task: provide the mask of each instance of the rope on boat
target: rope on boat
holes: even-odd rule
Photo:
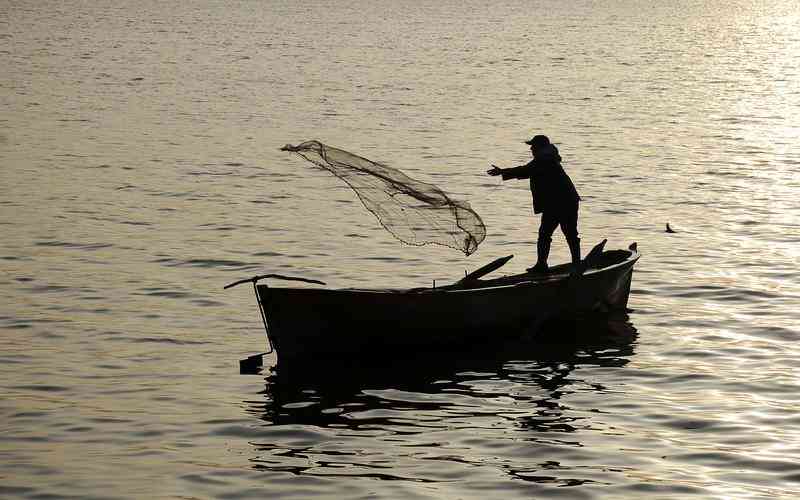
[[[324,282],[316,280],[298,277],[294,277],[275,274],[266,274],[264,275],[259,275],[249,278],[237,281],[224,286],[223,289],[228,289],[244,283],[251,282],[255,283],[262,279],[270,278],[288,281],[299,281],[313,284],[326,285]]]
[[[259,275],[249,278],[241,280],[225,285],[223,289],[228,289],[241,284],[252,282],[263,324],[269,349],[265,354],[270,354],[274,351],[273,344],[270,337],[270,330],[266,319],[266,315],[262,301],[258,291],[257,284],[259,280],[270,278],[288,281],[296,281],[314,284],[326,285],[324,282],[316,280],[297,277],[286,276],[277,274],[266,274],[264,275]],[[243,366],[240,362],[240,370],[244,370]],[[254,363],[251,360],[247,365]]]

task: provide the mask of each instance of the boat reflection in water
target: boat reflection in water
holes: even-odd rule
[[[508,343],[478,352],[425,355],[399,352],[393,361],[382,360],[380,366],[326,365],[324,378],[317,372],[303,376],[284,376],[280,370],[268,377],[263,399],[246,401],[246,411],[261,421],[258,438],[251,441],[255,453],[251,461],[256,469],[314,476],[350,476],[430,482],[450,481],[453,474],[473,473],[463,468],[491,466],[496,475],[497,467],[515,478],[566,485],[581,484],[581,475],[553,473],[559,453],[584,446],[572,433],[593,428],[594,409],[573,408],[574,397],[601,401],[608,389],[589,376],[595,370],[622,369],[633,355],[637,332],[625,312],[548,324],[535,339]]]

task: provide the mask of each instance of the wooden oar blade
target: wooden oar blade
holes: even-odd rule
[[[484,266],[468,274],[462,279],[458,282],[461,283],[476,280],[498,269],[507,263],[514,255],[508,255],[508,256],[499,258]]]

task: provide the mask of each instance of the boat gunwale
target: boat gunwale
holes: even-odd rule
[[[373,289],[369,288],[323,288],[273,287],[258,283],[259,288],[264,287],[270,290],[287,290],[298,291],[303,290],[321,292],[344,292],[386,294],[413,294],[418,295],[432,293],[458,293],[488,291],[532,285],[545,285],[563,282],[571,277],[569,273],[561,273],[548,276],[544,279],[536,279],[533,275],[530,279],[526,279],[528,273],[522,273],[515,275],[510,275],[494,279],[519,277],[519,281],[504,284],[463,288],[455,288],[457,284],[446,285],[438,288],[410,288],[406,289],[394,288]],[[620,261],[604,267],[588,269],[582,276],[594,275],[607,272],[616,268],[628,265],[632,266],[641,256],[638,249],[630,248],[626,250],[621,249],[612,251],[621,251],[630,252],[629,256]]]
[[[543,285],[561,283],[570,278],[570,273],[562,273],[556,274],[539,279],[532,277],[532,279],[527,279],[528,273],[519,273],[521,274],[507,276],[504,278],[512,278],[519,277],[519,281],[515,281],[507,284],[493,285],[482,287],[460,288],[450,288],[456,285],[448,285],[440,289],[428,288],[422,290],[408,291],[410,293],[427,293],[436,291],[449,292],[461,292],[488,291],[508,288],[521,287],[532,285]],[[590,269],[585,272],[582,276],[592,275],[612,270],[630,263],[632,265],[639,259],[640,255],[638,251],[629,249],[621,251],[630,252],[631,255],[620,261],[605,267]]]

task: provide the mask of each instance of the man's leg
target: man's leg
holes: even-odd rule
[[[549,255],[551,244],[551,239],[552,235],[559,223],[559,218],[552,213],[544,212],[541,217],[540,225],[538,233],[537,248],[537,262],[532,270],[537,271],[543,271],[548,269],[547,262]]]
[[[560,221],[560,226],[564,234],[568,244],[571,256],[572,263],[577,266],[581,262],[580,239],[578,236],[577,224],[578,216],[578,207],[576,206],[574,210],[563,215]]]

